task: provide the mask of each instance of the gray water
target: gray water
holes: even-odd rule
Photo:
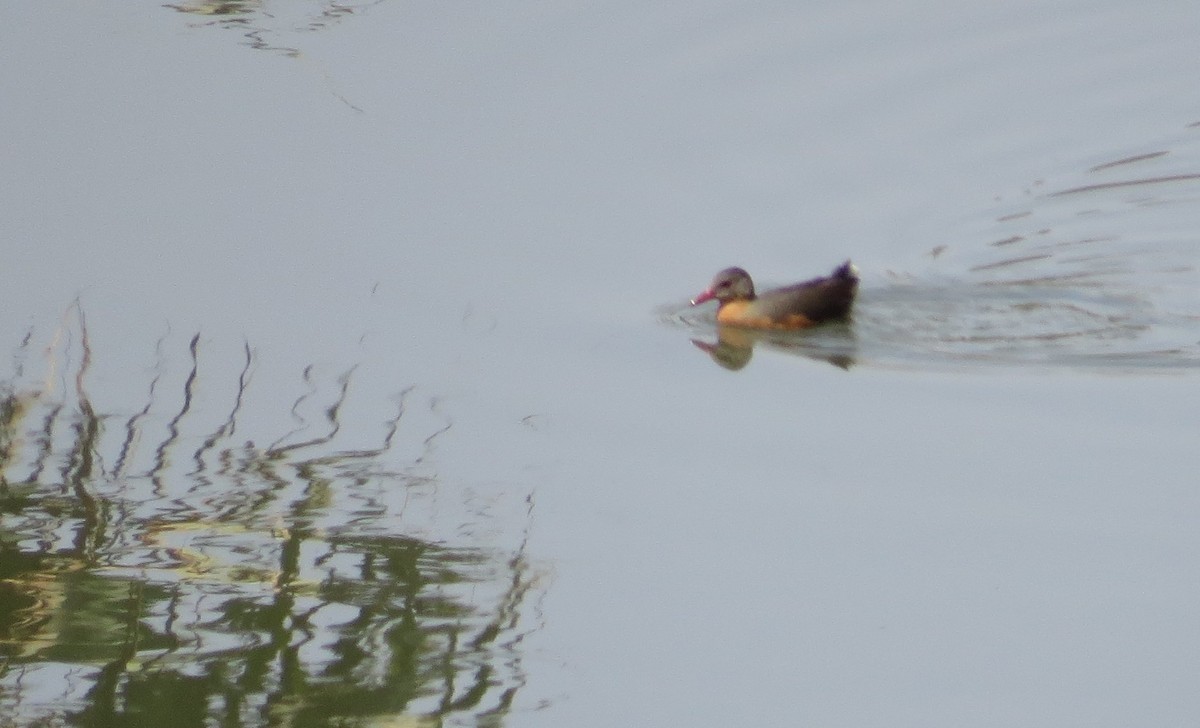
[[[1184,5],[879,3],[413,4],[387,2],[10,4],[0,31],[0,232],[6,259],[0,339],[11,353],[0,388],[0,725],[540,725],[1107,726],[1192,724],[1200,715],[1197,449],[1200,351],[1200,114],[1195,47],[1200,18]],[[717,329],[711,309],[686,305],[720,267],[742,265],[764,286],[820,275],[850,256],[864,274],[853,321],[799,334],[764,336]]]

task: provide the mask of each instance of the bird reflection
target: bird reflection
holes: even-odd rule
[[[788,333],[760,331],[730,326],[717,326],[717,342],[710,342],[698,339],[690,339],[695,346],[709,355],[715,363],[728,370],[737,371],[748,365],[752,358],[755,346],[760,344],[775,350],[819,361],[823,361],[848,371],[854,364],[855,341],[848,325],[822,327],[820,332]]]

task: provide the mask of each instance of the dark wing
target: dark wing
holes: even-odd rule
[[[821,277],[764,293],[756,302],[761,312],[773,318],[783,318],[789,315],[801,314],[814,323],[846,317],[850,311],[858,288],[858,278],[852,263],[848,261],[827,277]]]

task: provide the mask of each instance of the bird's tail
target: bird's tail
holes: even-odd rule
[[[834,270],[831,277],[857,281],[859,277],[859,270],[850,259]]]

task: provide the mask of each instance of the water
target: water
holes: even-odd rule
[[[696,342],[726,367],[740,370],[758,344],[838,364],[933,369],[1033,365],[1045,368],[1146,373],[1196,368],[1200,349],[1196,292],[1200,287],[1195,241],[1185,222],[1200,191],[1200,178],[1185,170],[1198,168],[1198,128],[1193,124],[1152,151],[1103,163],[1050,183],[1041,181],[1017,202],[1004,202],[940,236],[961,235],[960,242],[933,245],[907,270],[889,270],[865,282],[852,329],[840,326],[796,334],[762,334],[733,330],[716,331],[719,352],[703,341]],[[710,335],[716,323],[710,311],[680,304],[664,306],[659,315],[665,323]]]
[[[12,6],[0,42],[6,279],[0,333],[11,359],[0,375],[0,725],[609,725],[615,723],[711,725],[1163,725],[1195,720],[1195,601],[1198,362],[1196,20],[1187,10],[1099,2],[971,8],[931,1],[914,5],[658,4],[529,6],[267,3]],[[851,256],[864,273],[853,322],[788,336],[717,330],[710,311],[685,305],[720,267],[741,264],[764,286],[819,275]]]

